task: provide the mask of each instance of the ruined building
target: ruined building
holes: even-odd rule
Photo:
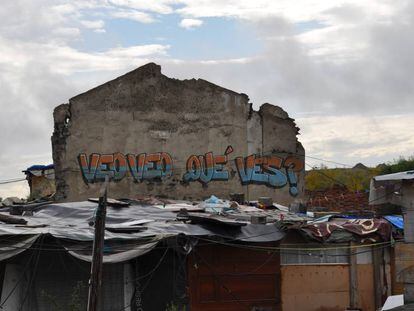
[[[53,164],[48,165],[32,165],[22,172],[24,172],[30,188],[30,200],[49,197],[55,193],[54,170]]]
[[[298,130],[294,122],[282,108],[268,104],[262,105],[258,111],[254,111],[247,95],[228,90],[201,79],[179,80],[167,77],[161,73],[161,67],[152,62],[124,75],[70,99],[68,103],[56,107],[54,113],[54,131],[52,139],[57,191],[56,198],[62,201],[74,201],[98,196],[100,184],[107,174],[111,179],[109,195],[114,198],[132,198],[142,195],[155,195],[169,198],[195,200],[204,198],[213,194],[226,199],[233,193],[244,193],[245,199],[254,200],[264,196],[272,197],[274,201],[285,204],[302,199],[304,185],[304,150],[297,138]]]

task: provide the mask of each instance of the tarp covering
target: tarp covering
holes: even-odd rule
[[[30,248],[40,235],[37,234],[35,235],[23,235],[15,237],[15,236],[11,237],[9,236],[0,238],[0,261],[5,260],[19,254],[24,251]]]
[[[352,220],[344,219],[335,221],[307,224],[299,228],[309,236],[313,238],[321,241],[325,241],[335,232],[339,231],[352,233],[352,234],[363,237],[367,237],[376,234],[384,241],[388,241],[391,236],[391,226],[386,220],[382,219],[354,219]]]
[[[398,215],[388,215],[390,216],[385,216],[383,217],[387,220],[394,226],[398,229],[404,229],[404,224],[403,217]]]
[[[146,221],[137,232],[122,233],[105,230],[105,239],[104,262],[119,262],[128,260],[148,252],[161,240],[165,238],[180,235],[195,237],[200,236],[214,236],[234,240],[253,242],[265,242],[278,241],[284,237],[284,233],[278,229],[276,225],[272,224],[263,225],[251,224],[236,228],[216,225],[188,224],[175,220],[178,214],[147,205],[132,204],[128,207],[120,208],[107,207],[106,225],[112,228],[127,222],[146,219]],[[0,224],[0,236],[11,235],[27,235],[36,236],[44,234],[49,234],[58,239],[61,244],[74,256],[80,259],[89,261],[94,237],[94,226],[89,224],[94,221],[94,214],[98,203],[86,202],[61,203],[42,206],[31,216],[18,216],[28,221],[26,225]]]

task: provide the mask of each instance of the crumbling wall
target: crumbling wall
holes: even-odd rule
[[[29,177],[30,179],[30,199],[35,199],[42,198],[53,195],[56,191],[56,189],[54,179],[51,179],[44,176],[35,176],[33,175]]]
[[[141,195],[152,195],[191,200],[204,198],[212,194],[227,198],[232,193],[244,193],[247,199],[256,199],[261,196],[269,196],[284,204],[301,198],[303,191],[303,149],[296,137],[297,131],[295,124],[281,108],[265,103],[258,112],[253,110],[247,96],[223,88],[204,80],[175,80],[162,75],[160,66],[150,63],[71,99],[68,104],[58,106],[54,112],[55,127],[52,139],[58,199],[68,201],[79,200],[97,196],[100,183],[106,175],[110,175],[110,197],[135,197]]]

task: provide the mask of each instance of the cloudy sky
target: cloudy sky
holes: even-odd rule
[[[371,165],[414,154],[414,38],[414,0],[366,0],[163,0],[155,1],[141,0],[4,0],[0,9],[0,181],[23,177],[21,170],[33,164],[47,164],[52,162],[50,138],[53,128],[52,111],[55,106],[82,92],[150,61],[161,64],[163,73],[174,78],[203,78],[230,89],[248,94],[255,108],[266,102],[282,106],[296,120],[301,130],[300,138],[310,156],[352,165],[358,162]],[[25,196],[27,192],[26,182],[0,185],[0,197],[14,195]],[[308,163],[316,166],[322,162],[309,158]]]

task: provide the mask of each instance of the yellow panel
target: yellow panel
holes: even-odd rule
[[[369,264],[365,264],[363,265],[358,265],[357,269],[358,273],[358,303],[358,307],[365,311],[374,311],[375,309],[374,287],[373,280],[373,265]]]
[[[304,311],[344,311],[349,305],[349,273],[348,266],[344,265],[317,265],[295,266],[284,266],[281,268],[282,276],[282,287],[281,291],[282,297],[282,311],[295,311],[299,310]]]

